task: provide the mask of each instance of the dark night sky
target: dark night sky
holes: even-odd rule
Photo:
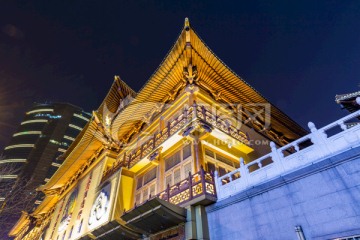
[[[360,71],[360,1],[234,1],[230,3],[205,1],[201,2],[195,1],[66,1],[8,1],[0,0],[0,149],[5,145],[21,120],[24,111],[35,101],[63,101],[72,103],[90,111],[97,108],[112,83],[114,75],[118,75],[137,91],[141,87],[157,67],[176,39],[183,25],[184,18],[189,16],[191,25],[214,52],[231,68],[272,102],[305,127],[309,120],[313,121],[320,127],[346,114],[334,101],[334,95],[358,90]]]

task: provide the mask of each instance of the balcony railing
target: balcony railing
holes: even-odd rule
[[[234,138],[243,143],[248,145],[249,143],[246,134],[238,129],[237,127],[232,125],[231,122],[226,120],[219,116],[208,106],[200,105],[195,103],[187,109],[181,110],[176,118],[168,122],[163,130],[156,133],[152,136],[145,142],[131,153],[124,158],[127,159],[129,169],[142,159],[147,156],[168,139],[180,130],[197,120],[200,120],[208,125],[218,129],[223,132],[230,135]]]
[[[161,199],[171,203],[175,205],[184,206],[190,202],[194,203],[201,199],[207,199],[211,201],[216,201],[216,194],[214,178],[213,174],[209,173],[205,171],[201,167],[201,170],[194,174],[189,173],[189,175],[187,178],[172,186],[168,185],[165,190],[153,196],[149,195],[149,199],[157,197]],[[145,203],[146,201],[139,204],[141,205]]]
[[[245,165],[242,157],[240,160],[240,168],[220,177],[215,173],[216,185],[218,200],[223,199],[243,191],[252,186],[268,181],[277,177],[304,167],[311,164],[318,162],[328,157],[345,151],[356,146],[360,146],[360,125],[355,125],[349,129],[345,123],[360,116],[360,111],[358,111],[317,130],[315,126],[311,121],[308,125],[311,131],[311,133],[278,149],[272,141],[271,144],[271,152]],[[331,136],[327,135],[336,129],[338,132]]]

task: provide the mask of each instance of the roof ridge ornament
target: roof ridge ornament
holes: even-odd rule
[[[184,77],[186,82],[191,85],[194,83],[197,83],[198,79],[198,74],[197,67],[192,65],[193,64],[190,64],[186,67],[184,67],[183,74]]]
[[[186,17],[185,19],[184,28],[186,35],[186,43],[190,43],[190,27],[189,18]]]

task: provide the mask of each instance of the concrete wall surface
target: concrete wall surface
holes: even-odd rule
[[[360,147],[357,147],[296,171],[251,188],[211,205],[206,208],[210,232],[210,239],[215,240],[250,239],[277,239],[281,240],[300,239],[295,230],[295,226],[301,226],[305,239],[332,239],[349,236],[360,235]]]

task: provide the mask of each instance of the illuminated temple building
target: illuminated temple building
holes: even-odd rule
[[[102,104],[94,113],[90,121],[65,154],[65,162],[41,189],[47,196],[34,212],[23,214],[9,234],[17,239],[191,239],[210,239],[209,223],[215,219],[207,213],[205,206],[214,205],[218,198],[224,199],[232,194],[226,195],[225,187],[230,186],[231,181],[243,180],[247,174],[261,173],[263,169],[271,169],[275,161],[261,157],[304,136],[308,133],[232,71],[212,52],[191,27],[186,18],[184,27],[174,45],[159,67],[139,92],[135,92],[117,76]],[[295,155],[309,144],[307,140],[287,148],[279,158]],[[244,169],[247,165],[248,173],[231,173],[239,169]],[[212,237],[212,239],[248,239],[246,238],[226,238]],[[225,188],[221,195],[216,194],[219,188]],[[264,181],[265,177],[260,177],[258,182]]]

